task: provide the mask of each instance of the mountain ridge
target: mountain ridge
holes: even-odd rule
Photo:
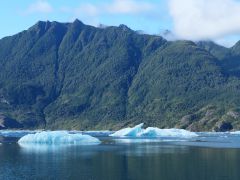
[[[80,20],[76,20],[72,23],[46,22],[40,21],[28,29],[13,36],[0,39],[0,113],[4,115],[3,121],[8,118],[14,120],[24,128],[73,129],[115,129],[142,122],[148,126],[169,127],[178,127],[198,131],[211,130],[222,131],[224,127],[238,129],[240,125],[239,108],[240,69],[238,43],[231,48],[225,48],[214,43],[206,42],[176,41],[170,42],[159,36],[154,35],[140,34],[124,25],[118,27],[110,26],[103,28],[98,28],[83,24]],[[228,123],[232,126],[224,126]]]

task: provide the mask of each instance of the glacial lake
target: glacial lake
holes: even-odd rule
[[[185,139],[177,138],[123,138],[109,137],[107,132],[89,132],[94,136],[100,139],[102,143],[100,145],[80,146],[53,146],[37,145],[26,147],[19,146],[17,142],[22,135],[27,133],[12,132],[0,133],[0,179],[7,180],[29,179],[62,180],[72,179],[87,180],[240,180],[240,134],[220,133],[199,133],[199,137]]]

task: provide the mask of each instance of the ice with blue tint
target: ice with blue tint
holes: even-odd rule
[[[40,132],[33,134],[29,134],[22,137],[18,142],[20,145],[23,144],[30,144],[57,145],[96,145],[101,143],[99,139],[96,138],[89,135],[77,134],[71,134],[66,131],[42,131],[44,132]]]
[[[132,128],[128,127],[129,128],[125,128],[115,132],[116,133],[114,133],[109,136],[120,137],[125,137],[123,136],[128,137],[135,137],[139,136],[140,132],[141,134],[143,130],[142,127],[144,124],[142,123]]]
[[[157,137],[169,137],[186,138],[191,138],[199,136],[196,133],[181,129],[161,129],[154,127],[149,127],[145,129],[142,128],[144,124],[142,123],[132,128],[128,127],[115,132],[109,136],[118,137]]]
[[[104,131],[68,131],[71,133],[80,133],[96,137],[108,137],[111,133],[112,135],[113,131],[106,130]]]
[[[28,134],[34,134],[38,132],[41,132],[41,130],[32,131],[30,130],[0,130],[0,136],[7,137],[14,137],[19,138],[24,136]]]
[[[230,132],[230,134],[236,135],[240,135],[240,131],[236,131],[234,132]]]
[[[0,130],[0,138],[1,136],[4,137],[11,137],[20,138],[28,134],[34,134],[38,132],[42,132],[44,130],[33,130],[35,131],[29,130]],[[84,134],[96,137],[106,137],[113,133],[114,132],[106,130],[104,131],[79,131],[74,130],[70,131],[66,131],[69,132],[71,134]]]
[[[151,127],[146,128],[148,129],[143,130],[143,132],[139,134],[139,136],[148,137],[173,137],[186,138],[197,137],[198,135],[196,133],[181,129],[162,129]]]

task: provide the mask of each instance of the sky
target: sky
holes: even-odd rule
[[[172,32],[171,37],[172,40],[179,39],[184,39],[196,41],[203,40],[212,40],[219,44],[229,47],[233,46],[240,38],[240,0],[86,0],[18,0],[13,1],[11,0],[6,1],[2,0],[0,4],[1,9],[0,14],[0,21],[1,25],[0,32],[0,38],[15,34],[30,27],[40,20],[46,20],[64,22],[71,22],[77,19],[81,20],[83,23],[97,26],[100,24],[117,26],[123,23],[134,30],[140,30],[150,34],[160,34],[165,30],[169,30]]]

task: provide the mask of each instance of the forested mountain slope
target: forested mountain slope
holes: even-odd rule
[[[201,42],[195,43],[188,41],[179,41],[169,42],[159,36],[140,34],[123,25],[115,27],[98,28],[86,25],[77,20],[72,23],[44,22],[39,22],[29,29],[13,36],[0,39],[0,128],[35,128],[58,129],[115,129],[143,122],[148,126],[169,127],[175,127],[184,128],[196,131],[213,130],[221,131],[240,128],[240,42],[231,48],[226,48],[210,42]]]

